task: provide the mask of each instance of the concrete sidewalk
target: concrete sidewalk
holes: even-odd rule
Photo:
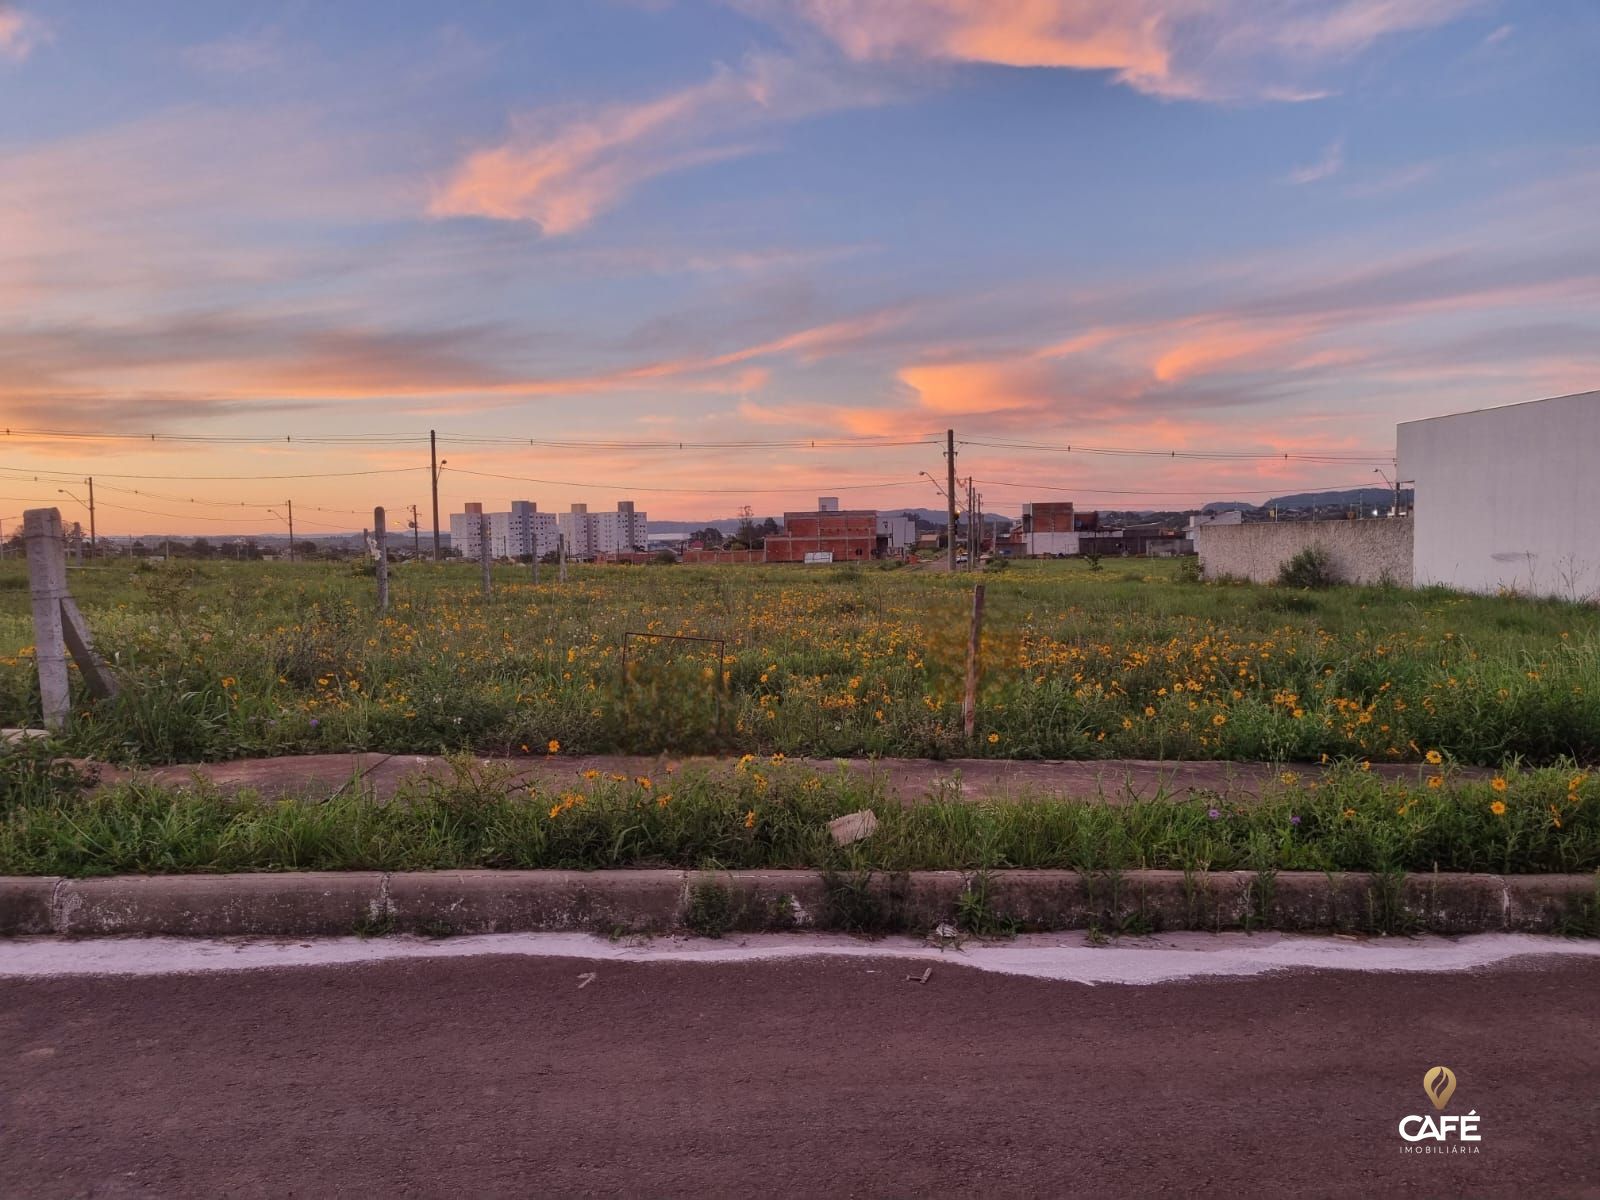
[[[1328,769],[1316,764],[1279,765],[1264,763],[1129,760],[1047,761],[996,759],[795,759],[784,760],[792,765],[827,772],[844,769],[880,785],[888,797],[909,804],[932,799],[990,800],[1032,795],[1115,803],[1161,798],[1186,799],[1199,794],[1252,799],[1277,784],[1286,769],[1305,782],[1320,778]],[[182,786],[200,779],[227,791],[254,790],[268,798],[333,794],[356,781],[382,799],[391,798],[406,780],[419,776],[446,777],[452,768],[440,756],[351,753],[251,759],[128,770],[96,763],[104,784],[139,776],[169,786]],[[739,759],[723,758],[606,755],[475,759],[479,763],[505,768],[515,785],[549,791],[582,784],[585,771],[660,778],[671,764],[674,769],[731,773]],[[1420,780],[1434,769],[1411,765],[1374,765],[1373,771],[1387,779]],[[1453,768],[1457,778],[1485,778],[1491,773],[1482,768]]]

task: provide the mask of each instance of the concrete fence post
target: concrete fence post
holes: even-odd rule
[[[389,605],[389,581],[386,530],[386,511],[382,506],[374,508],[374,539],[376,550],[377,601],[380,612],[386,612]]]
[[[482,575],[482,593],[487,599],[492,593],[492,560],[491,555],[490,518],[486,513],[480,517],[480,559]]]
[[[118,692],[115,678],[94,650],[90,631],[67,588],[65,541],[59,510],[53,508],[24,511],[24,535],[29,574],[36,661],[45,727],[56,731],[64,727],[71,713],[71,700],[67,653],[76,661],[93,695],[108,699]]]
[[[24,511],[24,535],[29,574],[36,665],[38,673],[45,726],[53,731],[63,728],[70,713],[70,690],[62,614],[62,600],[67,597],[64,535],[59,510],[51,508]]]

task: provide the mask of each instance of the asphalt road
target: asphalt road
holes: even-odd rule
[[[1600,960],[1527,960],[1495,969],[1434,975],[1303,972],[1144,986],[1088,986],[936,965],[920,985],[905,961],[824,959],[720,965],[488,957],[187,975],[0,979],[0,1192],[9,1197],[107,1196],[964,1195],[1600,1196]],[[1446,1112],[1479,1114],[1479,1154],[1426,1157],[1402,1152],[1399,1119],[1433,1112],[1420,1081],[1438,1063],[1459,1078]]]

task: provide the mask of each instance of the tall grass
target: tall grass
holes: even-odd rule
[[[415,564],[393,572],[394,608],[386,618],[373,613],[371,577],[338,564],[219,564],[139,570],[112,563],[73,573],[72,586],[125,685],[117,701],[95,703],[81,690],[68,749],[114,760],[158,762],[333,750],[544,752],[552,740],[568,751],[745,751],[841,755],[1311,759],[1326,755],[1415,762],[1431,749],[1471,763],[1600,758],[1600,613],[1591,607],[1513,597],[1467,597],[1438,589],[1334,588],[1320,591],[1186,582],[1172,563],[1107,560],[1097,572],[1078,562],[1023,563],[989,578],[977,737],[964,739],[959,714],[971,578],[868,568],[579,567],[565,588],[549,577],[536,588],[527,569],[499,568],[493,599],[478,597],[475,567]],[[40,715],[20,567],[0,563],[0,725],[36,723]],[[620,652],[627,631],[726,638],[727,658],[717,665],[705,644],[634,640],[626,676]]]

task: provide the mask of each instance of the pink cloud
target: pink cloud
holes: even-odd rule
[[[48,27],[36,17],[22,10],[0,3],[0,59],[21,62],[28,58],[37,47],[53,39]]]
[[[1326,93],[1302,80],[1310,70],[1359,52],[1386,36],[1443,25],[1478,4],[1479,0],[1291,0],[1271,4],[1251,0],[995,0],[803,0],[802,13],[848,55],[858,60],[925,59],[1019,67],[1109,71],[1118,82],[1148,94],[1175,99],[1311,99]]]
[[[642,184],[656,176],[747,154],[757,147],[752,139],[767,127],[837,109],[877,103],[883,91],[841,72],[824,73],[796,60],[754,55],[738,69],[720,69],[707,80],[642,103],[606,105],[589,111],[548,111],[519,118],[506,141],[467,156],[435,194],[427,210],[435,217],[473,216],[534,222],[545,235],[557,236],[584,228]]]

